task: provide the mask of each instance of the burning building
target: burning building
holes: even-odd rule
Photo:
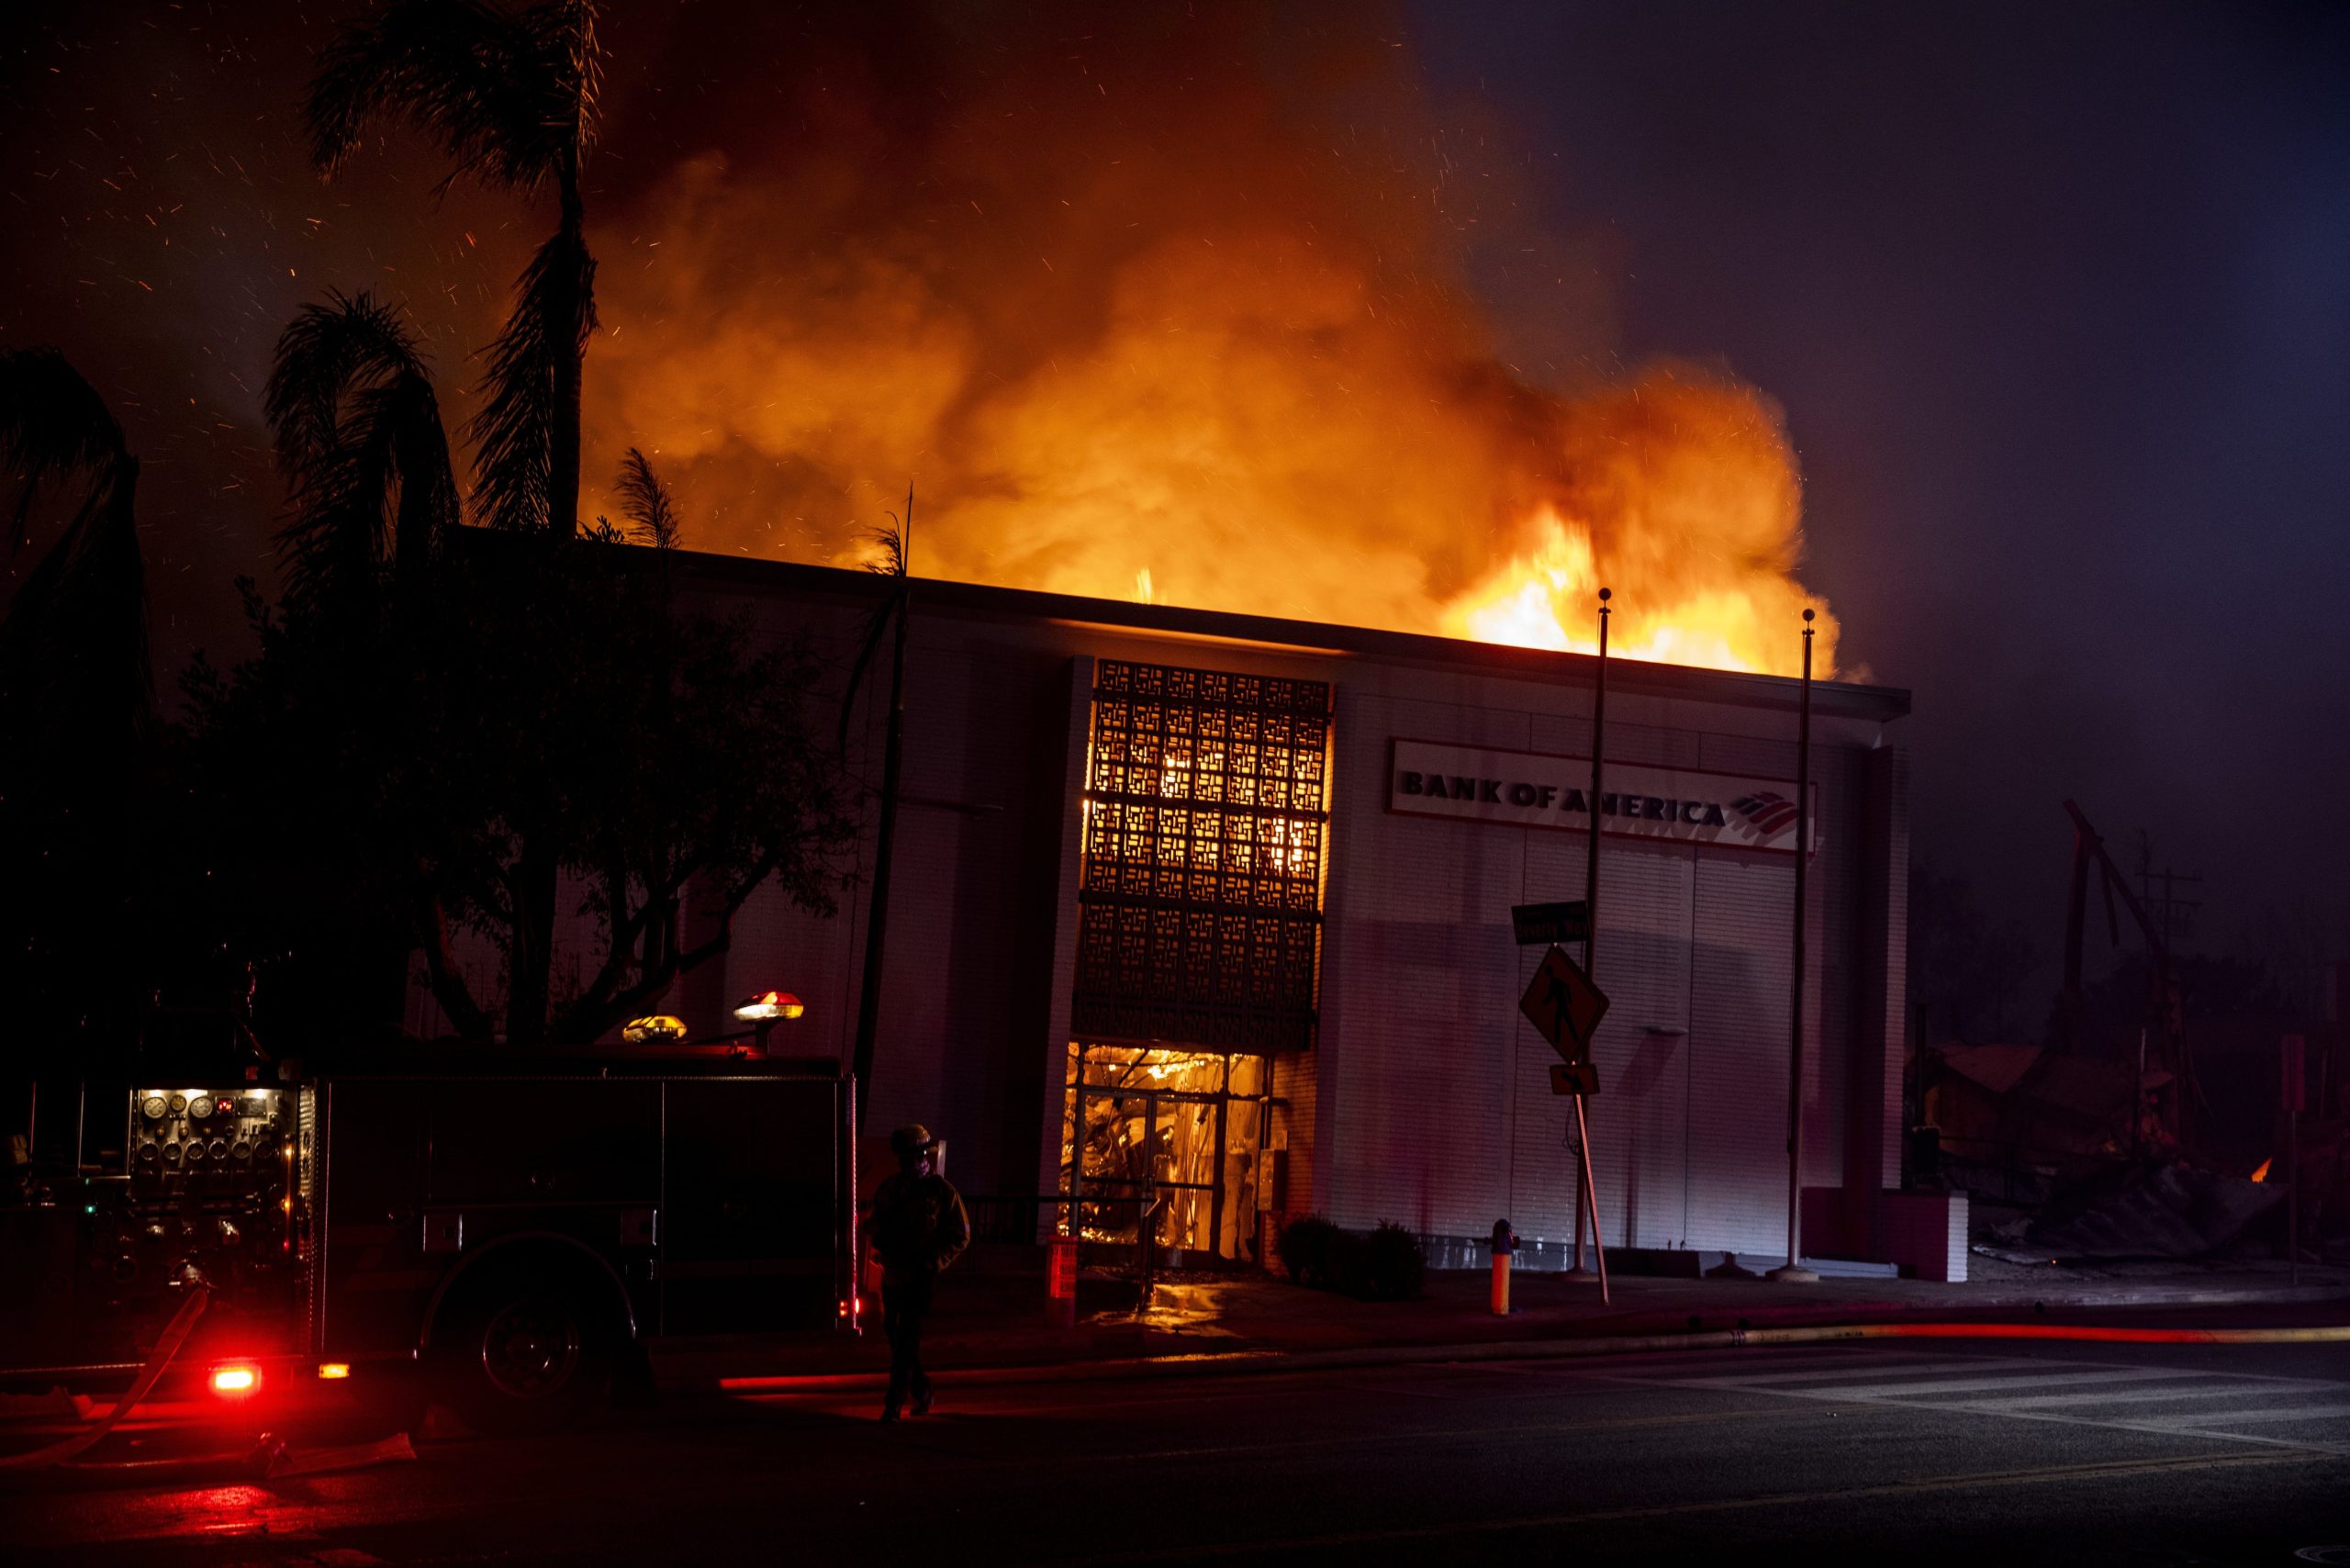
[[[1777,406],[1722,367],[1628,360],[1612,338],[1599,262],[1543,230],[1523,148],[1419,80],[1399,17],[1380,6],[1214,4],[889,10],[891,22],[747,17],[723,47],[774,70],[713,71],[655,116],[678,157],[622,167],[600,258],[583,413],[590,449],[642,448],[678,494],[695,594],[831,649],[845,670],[885,581],[864,572],[869,522],[917,484],[923,532],[913,606],[870,1123],[923,1119],[953,1137],[957,1176],[1005,1233],[1035,1236],[1075,1178],[1090,1228],[1150,1226],[1169,1246],[1245,1257],[1266,1214],[1316,1210],[1352,1226],[1393,1218],[1430,1238],[1483,1237],[1506,1213],[1548,1260],[1571,1230],[1573,1185],[1545,1046],[1516,1014],[1530,957],[1511,940],[1511,904],[1581,895],[1588,825],[1604,830],[1598,980],[1612,994],[1593,1128],[1603,1228],[1611,1246],[1762,1250],[1783,1239],[1792,883],[1797,613],[1817,610],[1822,670],[1836,670],[1835,621],[1795,577],[1803,541],[1796,449]],[[1806,1168],[1845,1251],[1881,1249],[1876,1196],[1897,1175],[1906,814],[1900,691],[1848,682],[1820,689]],[[699,1025],[742,993],[785,983],[809,1002],[793,1049],[850,1055],[859,1005],[876,829],[869,819],[854,902],[824,921],[761,894],[668,1005]],[[1603,581],[1617,594],[1607,800],[1585,801],[1593,700],[1587,609]],[[867,689],[850,766],[878,788],[883,699]]]
[[[1240,1260],[1258,1255],[1270,1215],[1313,1210],[1355,1227],[1394,1219],[1456,1258],[1505,1213],[1544,1264],[1562,1258],[1576,1192],[1566,1103],[1550,1093],[1551,1051],[1516,1009],[1538,950],[1515,944],[1510,906],[1583,894],[1595,659],[1571,653],[986,586],[917,580],[912,592],[901,784],[868,1126],[922,1119],[951,1138],[956,1175],[997,1234],[1031,1238],[1057,1223],[1074,1159],[1090,1233],[1131,1236],[1140,1211],[1162,1245]],[[1785,1244],[1796,683],[1775,675],[1611,661],[1595,976],[1614,1001],[1595,1044],[1604,1091],[1589,1104],[1602,1232],[1610,1248],[1763,1252]],[[1815,838],[1805,1013],[1807,1222],[1821,1255],[1905,1257],[1883,1193],[1898,1183],[1908,800],[1904,690],[1830,681],[1814,690]],[[737,916],[731,953],[687,975],[673,1006],[688,1018],[720,1019],[732,998],[782,981],[809,1002],[791,1050],[849,1057],[856,1030],[874,847],[869,813],[859,884],[835,918],[807,916],[764,892]],[[831,567],[687,555],[690,594],[833,648],[845,668],[890,578]],[[878,780],[888,682],[858,698],[865,770]]]

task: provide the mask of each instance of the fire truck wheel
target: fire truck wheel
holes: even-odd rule
[[[483,1281],[443,1316],[444,1332],[436,1332],[436,1379],[442,1395],[470,1428],[482,1432],[512,1433],[548,1430],[568,1424],[599,1398],[609,1384],[617,1334],[586,1293],[559,1280]]]

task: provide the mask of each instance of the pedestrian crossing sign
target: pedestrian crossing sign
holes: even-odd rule
[[[1607,998],[1560,946],[1550,945],[1520,1002],[1522,1014],[1547,1037],[1564,1062],[1572,1065],[1588,1057],[1592,1036],[1609,1005]]]

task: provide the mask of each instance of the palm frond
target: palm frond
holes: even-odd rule
[[[311,601],[355,593],[377,581],[386,563],[396,561],[405,576],[428,566],[459,517],[459,504],[438,405],[423,360],[397,315],[364,294],[305,308],[281,337],[264,399],[290,492],[289,518],[277,538],[293,597]]]
[[[329,303],[304,306],[279,338],[265,391],[265,413],[274,435],[278,461],[290,478],[297,476],[300,465],[336,446],[344,400],[354,388],[403,376],[428,377],[424,363],[397,309],[378,303],[364,290],[354,297],[331,290]]]
[[[17,490],[7,524],[8,550],[12,555],[27,543],[34,505],[44,488],[78,472],[94,478],[128,457],[123,432],[104,401],[58,350],[43,347],[0,352],[0,459]]]
[[[897,579],[897,590],[878,604],[869,615],[860,637],[858,651],[852,661],[842,700],[837,741],[839,749],[845,752],[853,705],[885,631],[891,625],[894,617],[903,615],[906,602],[913,495],[911,485],[904,515],[892,514],[890,525],[870,530],[866,538],[878,548],[879,559],[867,564],[869,571]]]
[[[867,562],[867,570],[879,575],[903,578],[908,575],[912,493],[910,489],[907,517],[903,520],[892,513],[890,525],[870,529],[864,537],[876,547],[878,558]]]
[[[469,428],[476,443],[476,505],[490,526],[536,532],[547,529],[554,434],[560,395],[559,373],[566,359],[575,364],[597,322],[593,300],[594,262],[576,235],[559,231],[541,247],[519,282],[516,307],[490,352],[488,397]]]
[[[577,79],[549,69],[544,24],[533,14],[520,17],[479,0],[389,0],[342,28],[322,53],[304,109],[315,163],[330,174],[360,145],[371,122],[382,118],[402,117],[441,146],[461,172],[525,190],[534,189],[576,158]]]
[[[411,577],[436,558],[448,532],[456,525],[459,505],[435,400],[428,383],[406,378],[353,394],[337,443],[304,467],[290,515],[277,537],[291,597],[306,602],[341,601],[375,584],[389,565]]]
[[[632,542],[662,549],[675,548],[680,536],[680,528],[671,498],[640,449],[629,448],[616,485],[623,515],[631,525],[626,535]]]
[[[152,708],[152,689],[142,555],[136,528],[137,460],[124,454],[102,469],[65,530],[15,593],[0,623],[0,711],[7,715],[12,744],[42,744],[84,751],[127,740],[144,724]]]

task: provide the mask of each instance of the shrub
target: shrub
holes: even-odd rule
[[[1393,1221],[1384,1221],[1360,1243],[1360,1278],[1355,1293],[1372,1300],[1400,1300],[1416,1297],[1421,1292],[1426,1267],[1424,1252],[1416,1234]]]
[[[1337,1274],[1343,1267],[1342,1256],[1348,1238],[1341,1229],[1321,1215],[1309,1215],[1293,1220],[1284,1226],[1276,1241],[1276,1251],[1292,1282],[1312,1289],[1339,1289]]]
[[[1420,1294],[1426,1268],[1424,1253],[1415,1234],[1399,1225],[1386,1221],[1367,1237],[1355,1235],[1317,1215],[1300,1218],[1282,1228],[1275,1249],[1292,1281],[1308,1288],[1333,1291],[1371,1300],[1407,1300]]]

